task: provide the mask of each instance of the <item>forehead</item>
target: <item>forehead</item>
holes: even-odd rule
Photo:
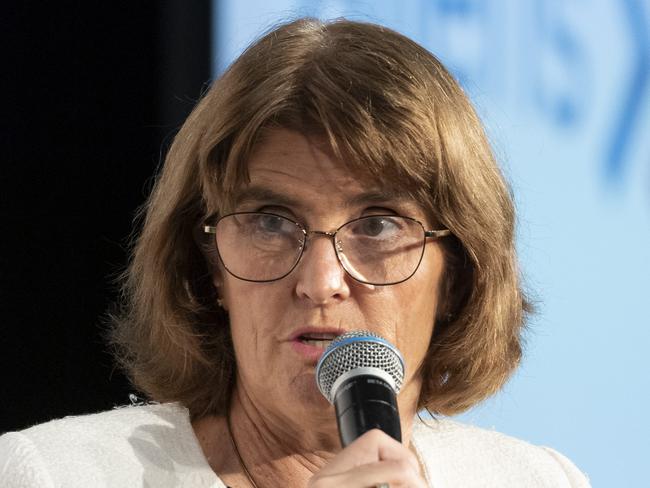
[[[287,129],[275,129],[264,132],[262,139],[257,143],[247,162],[251,185],[262,181],[275,182],[299,183],[314,180],[326,181],[341,188],[371,186],[370,179],[365,177],[359,169],[353,170],[353,164],[337,157],[323,136],[309,136]]]
[[[337,207],[355,208],[361,206],[384,205],[389,204],[400,205],[412,214],[416,211],[420,216],[424,211],[409,193],[397,185],[382,181],[376,177],[372,177],[370,171],[364,172],[362,168],[337,157],[322,137],[309,137],[293,131],[282,129],[269,131],[256,146],[248,159],[249,182],[241,186],[235,193],[234,203],[236,207],[259,202],[271,202],[284,205],[312,207],[321,210]]]

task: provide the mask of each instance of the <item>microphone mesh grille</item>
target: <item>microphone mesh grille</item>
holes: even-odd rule
[[[372,367],[380,369],[389,374],[394,380],[396,387],[396,395],[400,391],[404,378],[404,370],[403,361],[398,350],[376,334],[368,331],[357,330],[348,332],[336,338],[329,346],[321,358],[317,367],[317,383],[321,393],[332,403],[333,397],[332,387],[336,380],[343,374],[354,369],[362,367]]]

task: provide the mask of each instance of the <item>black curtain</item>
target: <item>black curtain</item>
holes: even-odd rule
[[[19,429],[57,417],[98,411],[127,403],[129,393],[136,392],[115,368],[102,337],[106,311],[118,294],[112,278],[124,268],[127,256],[126,244],[136,208],[142,204],[151,186],[152,177],[173,137],[211,77],[211,2],[162,1],[156,2],[30,2],[2,3],[3,64],[0,181],[1,242],[0,263],[1,372],[0,393],[0,432]]]

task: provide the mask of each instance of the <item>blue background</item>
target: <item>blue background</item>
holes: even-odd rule
[[[342,16],[384,24],[418,41],[439,57],[455,74],[475,104],[487,128],[498,159],[514,191],[519,214],[518,243],[526,285],[538,303],[538,313],[530,323],[525,358],[521,368],[501,393],[460,417],[462,421],[501,431],[537,444],[553,446],[571,458],[591,479],[593,486],[634,487],[648,486],[647,464],[650,460],[650,423],[647,419],[649,401],[650,291],[650,1],[517,0],[307,1],[223,1],[215,2],[214,74],[219,73],[255,38],[278,22],[307,14],[325,19]]]

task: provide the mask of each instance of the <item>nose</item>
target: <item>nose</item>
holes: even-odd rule
[[[350,291],[347,274],[341,265],[334,250],[332,237],[323,233],[312,233],[297,270],[296,294],[301,298],[307,299],[318,305],[325,305],[342,301],[350,297]]]

